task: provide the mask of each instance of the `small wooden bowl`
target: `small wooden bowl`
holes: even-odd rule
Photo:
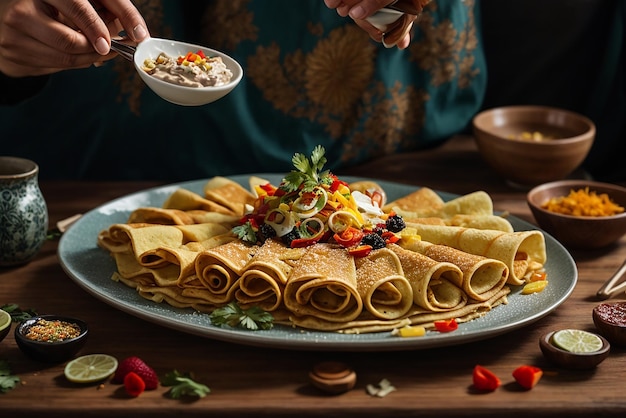
[[[614,184],[582,180],[563,180],[540,185],[529,191],[527,195],[527,203],[538,225],[569,249],[592,249],[605,247],[620,239],[626,232],[626,212],[611,216],[596,217],[586,216],[573,216],[552,212],[542,208],[543,204],[552,198],[567,196],[571,190],[576,190],[588,188],[590,192],[594,191],[598,194],[606,194],[617,204],[626,208],[626,188],[621,187]]]
[[[511,182],[525,186],[532,186],[546,182],[564,179],[581,165],[588,153],[595,139],[596,128],[593,122],[585,116],[563,109],[541,106],[504,106],[483,111],[474,117],[473,122],[474,138],[483,159],[498,173]],[[518,139],[525,132],[538,132],[551,139],[537,140]]]
[[[621,347],[626,347],[626,302],[623,301],[619,302],[611,302],[603,303],[595,307],[592,312],[593,321],[599,333],[607,339],[613,345]]]
[[[598,335],[603,344],[601,349],[595,352],[589,353],[574,353],[559,348],[552,344],[551,339],[555,331],[543,335],[540,339],[539,345],[544,357],[554,364],[564,368],[573,369],[590,369],[595,367],[607,358],[610,352],[610,343],[603,337]]]
[[[309,379],[312,385],[325,392],[332,394],[338,394],[346,392],[354,388],[356,381],[356,374],[349,366],[340,362],[328,361],[317,364],[309,374]]]

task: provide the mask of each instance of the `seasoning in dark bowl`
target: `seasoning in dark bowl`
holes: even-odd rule
[[[12,319],[11,315],[7,312],[1,309],[0,310],[0,341],[1,341],[7,336],[10,331],[11,327]]]
[[[15,329],[15,339],[22,352],[33,359],[45,362],[63,362],[72,357],[82,349],[88,336],[88,327],[86,323],[78,319],[55,315],[40,315],[22,321]]]
[[[597,305],[592,312],[593,321],[599,333],[607,339],[610,343],[620,347],[626,347],[626,301],[608,302]]]

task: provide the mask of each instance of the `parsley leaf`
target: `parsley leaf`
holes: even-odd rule
[[[256,234],[252,225],[250,221],[248,221],[244,224],[233,227],[232,232],[240,239],[245,242],[256,243],[257,239]]]
[[[288,192],[292,192],[301,188],[305,192],[310,191],[321,183],[327,182],[330,174],[329,170],[322,171],[327,161],[325,155],[325,150],[321,145],[317,145],[312,152],[310,160],[304,155],[300,153],[296,153],[292,158],[292,163],[296,169],[286,174],[280,187]]]
[[[13,322],[20,322],[23,320],[28,319],[37,315],[35,311],[31,309],[24,310],[20,308],[18,304],[7,304],[0,306],[0,308],[10,314]]]
[[[0,360],[0,393],[5,393],[12,389],[14,389],[20,381],[19,377],[11,374],[11,371],[8,362],[5,360]]]
[[[249,330],[257,330],[261,329],[266,330],[273,328],[273,316],[269,313],[256,306],[247,309],[243,309],[234,301],[226,305],[216,309],[210,314],[210,318],[213,325],[220,326],[228,325],[234,328],[238,327]]]
[[[191,373],[181,373],[175,370],[173,372],[167,373],[160,383],[164,386],[171,386],[171,387],[168,393],[171,398],[176,399],[185,396],[203,397],[210,393],[210,389],[206,385],[195,382]]]

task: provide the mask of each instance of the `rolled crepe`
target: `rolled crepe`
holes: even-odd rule
[[[274,311],[282,305],[283,297],[283,290],[293,266],[306,250],[302,248],[289,248],[277,240],[271,239],[266,241],[256,252],[245,267],[240,279],[237,284],[237,288],[234,294],[235,298],[242,307],[255,305],[267,311]]]
[[[155,207],[142,207],[134,210],[129,216],[127,223],[146,223],[168,225],[187,225],[195,223],[193,218],[184,211],[176,209],[167,209]]]
[[[385,319],[396,319],[401,317],[413,306],[413,290],[405,276],[399,259],[395,253],[386,248],[382,248],[371,252],[368,256],[355,259],[357,287],[365,308],[375,317]]]
[[[317,318],[332,322],[344,322],[351,321],[357,318],[363,309],[363,303],[357,289],[356,270],[353,259],[344,248],[328,244],[317,244],[310,246],[290,273],[284,292],[284,305],[297,316],[309,316],[313,321]]]
[[[466,292],[471,299],[478,301],[485,301],[498,292],[506,283],[508,276],[508,268],[504,262],[469,253],[444,245],[439,245],[416,239],[403,239],[398,243],[404,248],[409,250],[418,252],[428,257],[437,261],[452,263],[459,267],[463,274],[461,283],[454,283]]]
[[[195,268],[197,277],[204,285],[211,297],[211,302],[216,303],[223,303],[233,301],[234,284],[240,277],[246,265],[259,247],[248,245],[239,240],[235,240],[225,244],[200,252],[195,261]]]
[[[461,283],[463,272],[455,265],[448,262],[439,262],[416,252],[405,249],[395,244],[386,246],[398,256],[407,279],[411,285],[413,292],[413,300],[415,304],[430,311],[437,312],[446,311],[459,308],[467,303],[468,297],[456,283]]]
[[[494,230],[484,230],[460,227],[413,224],[407,222],[408,226],[414,228],[424,241],[445,245],[473,254],[502,261],[507,265],[509,272],[507,283],[513,285],[520,285],[524,283],[525,277],[530,271],[539,269],[544,265],[547,258],[546,252],[545,239],[542,233],[538,230],[518,231],[510,233]]]
[[[103,248],[111,252],[133,252],[137,258],[146,251],[162,246],[173,247],[180,246],[183,242],[183,235],[182,231],[173,226],[167,225],[137,224],[113,224],[107,229],[100,232],[98,236],[98,245]]]

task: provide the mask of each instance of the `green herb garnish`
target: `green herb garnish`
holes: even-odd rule
[[[177,399],[183,396],[203,397],[210,393],[210,389],[206,385],[195,382],[191,373],[181,373],[175,370],[173,372],[167,373],[160,383],[164,386],[171,386],[169,393],[170,398]]]
[[[14,389],[20,381],[19,377],[11,374],[9,363],[5,360],[0,360],[0,393],[5,393],[12,389]]]
[[[288,192],[293,192],[300,189],[305,192],[311,191],[320,184],[332,182],[329,170],[322,171],[327,161],[325,155],[325,150],[321,145],[317,145],[312,152],[310,160],[304,155],[300,153],[296,153],[292,158],[292,162],[297,171],[293,170],[286,175],[279,187]]]
[[[232,228],[232,232],[241,240],[245,242],[253,243],[257,243],[257,237],[251,222],[248,220],[247,222],[241,225],[236,226]]]
[[[20,308],[18,304],[4,304],[6,305],[0,306],[0,308],[10,314],[12,318],[12,322],[20,322],[24,320],[38,315],[34,310],[30,309],[24,310]]]
[[[273,328],[273,316],[269,313],[256,306],[247,309],[243,309],[234,301],[225,306],[217,309],[210,314],[210,318],[213,325],[220,326],[227,325],[234,328],[241,328],[249,330],[257,330],[261,329],[266,330]]]

